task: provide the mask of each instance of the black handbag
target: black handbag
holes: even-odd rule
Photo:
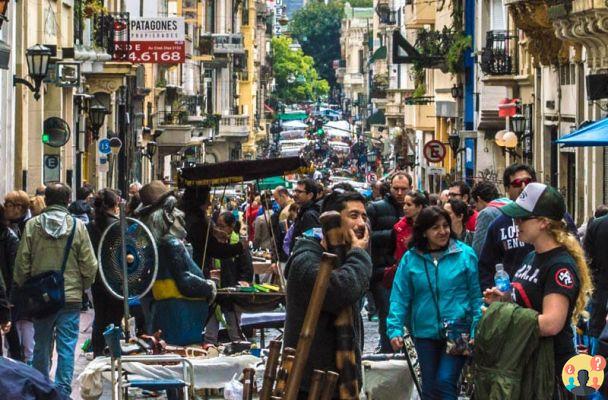
[[[64,255],[62,265],[60,271],[56,270],[46,271],[31,277],[14,291],[14,303],[24,317],[36,319],[47,317],[60,310],[65,305],[64,276],[64,272],[66,267],[67,261],[73,241],[77,222],[73,216],[73,226],[64,251]]]

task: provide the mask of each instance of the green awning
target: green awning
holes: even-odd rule
[[[386,124],[386,120],[384,112],[385,111],[379,110],[378,111],[372,114],[367,120],[368,125],[384,125]]]
[[[374,52],[369,61],[369,65],[373,63],[377,60],[385,60],[387,57],[387,47],[385,46],[381,46]]]
[[[278,114],[278,115],[277,119],[283,121],[303,120],[307,118],[309,116],[305,113],[281,113],[283,114]]]

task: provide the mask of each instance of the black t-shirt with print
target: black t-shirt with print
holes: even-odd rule
[[[576,262],[563,246],[558,248],[539,254],[534,251],[530,252],[524,259],[521,266],[512,277],[513,297],[516,303],[523,307],[531,308],[542,314],[542,305],[544,296],[555,293],[564,295],[569,299],[568,313],[565,326],[554,338],[554,348],[556,364],[555,369],[556,373],[560,375],[564,364],[572,356],[576,354],[573,339],[573,333],[570,322],[580,287],[580,283],[577,273]]]

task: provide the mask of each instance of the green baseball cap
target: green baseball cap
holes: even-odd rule
[[[516,201],[504,206],[500,208],[501,212],[510,217],[515,218],[546,217],[557,221],[562,220],[566,210],[565,202],[563,196],[553,187],[540,183],[535,182],[527,185]]]

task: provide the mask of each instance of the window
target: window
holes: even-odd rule
[[[249,0],[243,0],[242,5],[242,25],[245,26],[249,25]]]
[[[571,63],[572,64],[563,64],[559,66],[559,73],[560,85],[574,85],[575,83],[576,77],[575,73],[576,69],[576,65]]]
[[[239,160],[242,158],[241,155],[241,144],[239,143],[235,143],[231,148],[230,150],[229,159],[231,161],[235,160]]]

